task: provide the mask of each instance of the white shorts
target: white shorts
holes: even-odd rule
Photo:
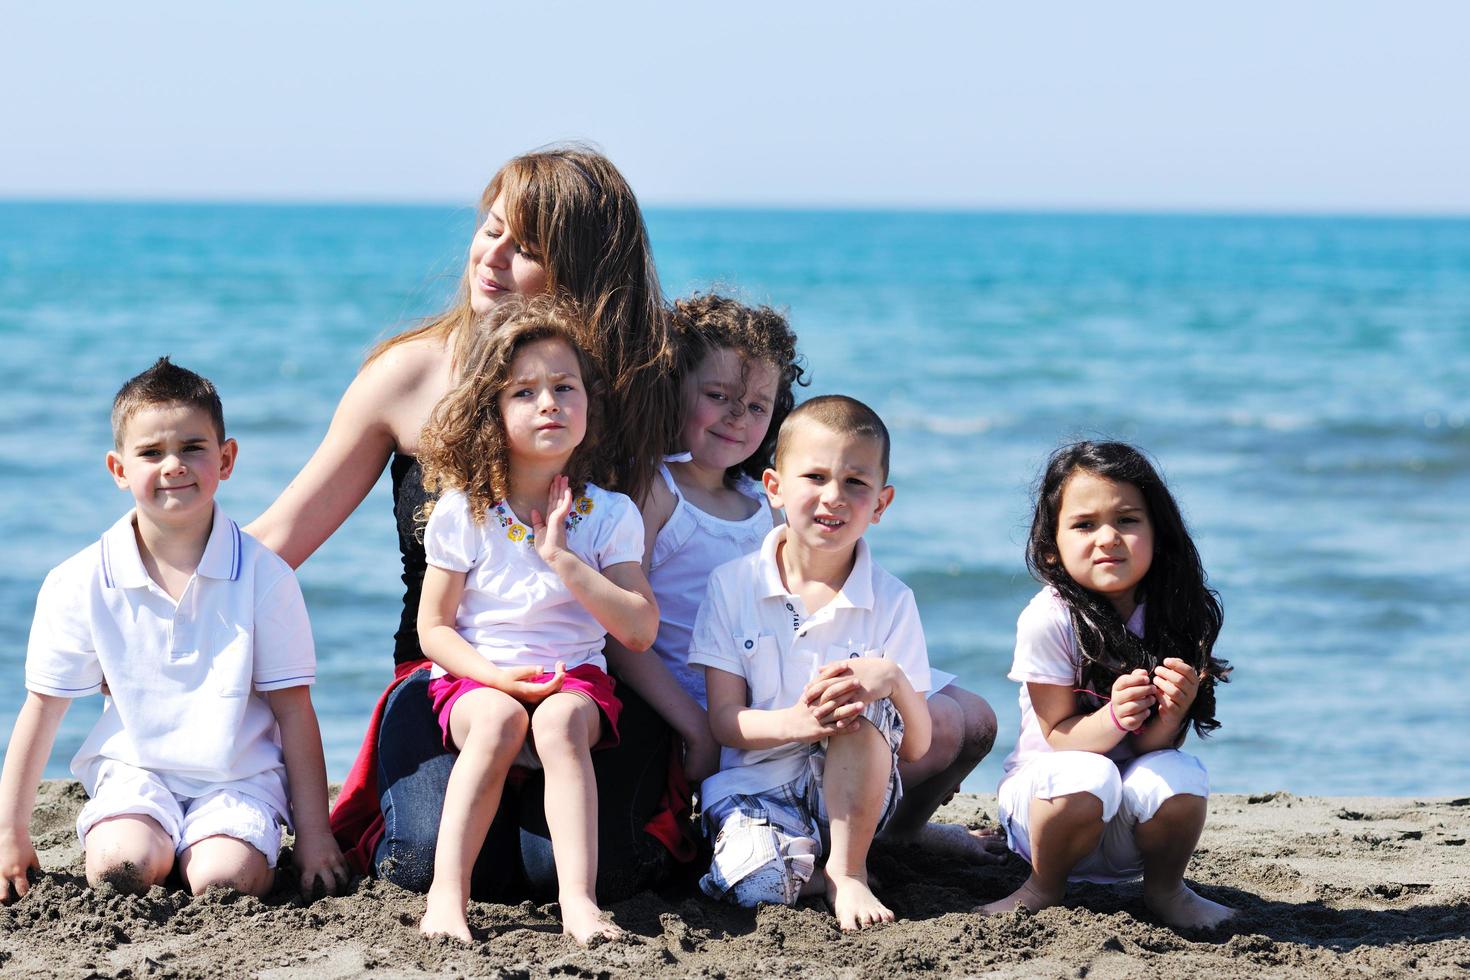
[[[1068,880],[1110,884],[1141,876],[1144,864],[1133,835],[1138,824],[1151,820],[1165,801],[1176,795],[1209,796],[1208,774],[1197,758],[1173,749],[1151,752],[1119,765],[1101,754],[1082,751],[1059,751],[1034,757],[1005,778],[998,789],[998,810],[1011,849],[1030,863],[1029,809],[1032,798],[1047,800],[1082,792],[1091,793],[1102,802],[1105,827],[1099,847],[1075,866]]]
[[[176,855],[209,836],[225,836],[242,841],[264,854],[270,868],[275,868],[281,844],[282,817],[270,804],[232,789],[220,789],[195,798],[174,795],[155,773],[114,760],[103,760],[95,771],[95,792],[77,817],[76,829],[84,847],[88,832],[101,820],[124,815],[142,815],[153,819],[173,840]]]

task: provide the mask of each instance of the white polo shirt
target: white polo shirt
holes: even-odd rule
[[[859,539],[854,566],[838,595],[810,616],[801,598],[786,591],[776,561],[776,549],[787,529],[781,524],[766,535],[759,550],[718,567],[711,575],[707,595],[698,613],[690,646],[689,663],[718,668],[746,679],[750,708],[773,711],[793,706],[822,666],[835,661],[859,657],[881,657],[896,661],[917,693],[929,692],[931,682],[926,645],[912,590],[872,561],[867,541]],[[779,787],[797,776],[806,764],[808,745],[796,743],[765,749],[721,748],[721,771],[703,782],[702,793],[706,809],[729,796],[754,794]]]
[[[98,541],[50,571],[40,591],[26,655],[26,688],[36,693],[71,698],[97,693],[105,681],[110,692],[102,715],[71,763],[72,772],[92,795],[97,765],[110,758],[156,773],[175,795],[192,798],[227,787],[270,803],[283,816],[289,816],[284,766],[274,715],[260,693],[315,682],[314,645],[301,592],[290,566],[239,528],[216,504],[211,532],[197,569],[177,603],[148,576],[138,550],[131,511],[116,523]]]
[[[465,494],[448,490],[435,504],[423,535],[427,563],[445,570],[468,573],[456,618],[456,631],[496,666],[531,666],[550,670],[559,659],[570,669],[587,663],[606,671],[603,653],[606,631],[536,551],[533,533],[502,500],[489,510],[481,524],[473,520]],[[599,571],[614,565],[642,560],[645,544],[642,517],[629,497],[588,484],[566,519],[568,549]],[[434,676],[443,676],[443,669],[435,667]]]

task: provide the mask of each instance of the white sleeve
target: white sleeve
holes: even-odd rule
[[[423,533],[426,559],[428,564],[450,571],[465,572],[476,566],[482,558],[484,527],[473,521],[467,497],[460,491],[452,490],[444,493],[435,504]],[[487,513],[486,521],[494,519]]]
[[[731,580],[738,580],[737,568],[728,568],[729,574],[721,575],[719,569],[711,575],[705,597],[697,613],[688,651],[688,663],[692,666],[712,666],[744,678],[746,659],[737,646],[743,641],[736,633],[725,597]],[[754,637],[746,637],[748,641],[754,643]]]
[[[630,498],[623,494],[609,493],[602,499],[609,512],[598,523],[598,538],[596,546],[597,568],[602,569],[619,564],[630,562],[641,563],[644,556],[645,544],[644,526],[641,514]]]
[[[91,605],[68,580],[72,577],[60,575],[56,568],[46,578],[39,592],[28,644],[25,667],[25,687],[31,692],[58,697],[75,698],[99,692],[104,679],[102,668],[93,643],[88,615]]]
[[[1018,617],[1016,645],[1012,667],[1008,675],[1009,680],[1071,686],[1076,682],[1076,667],[1072,626],[1067,607],[1060,599],[1048,593],[1044,593],[1031,602]]]
[[[279,576],[272,581],[262,572],[261,592],[257,595],[253,641],[252,682],[257,691],[269,691],[313,684],[317,675],[313,637],[303,596],[294,573],[282,563]]]
[[[927,647],[915,599],[911,590],[905,588],[894,612],[887,635],[882,642],[883,656],[896,662],[903,671],[916,692],[922,694],[931,690],[932,679],[927,654]]]

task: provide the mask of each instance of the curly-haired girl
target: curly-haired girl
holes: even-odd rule
[[[419,442],[425,489],[440,496],[428,510],[424,539],[427,562],[417,621],[422,650],[436,666],[428,691],[448,749],[458,751],[446,792],[422,932],[471,939],[466,916],[472,871],[513,764],[545,770],[545,816],[552,840],[564,930],[579,942],[620,934],[602,915],[594,894],[597,860],[597,790],[589,752],[617,743],[619,707],[601,650],[607,633],[631,651],[647,650],[658,628],[658,610],[642,566],[643,524],[632,500],[587,481],[597,459],[603,400],[594,362],[576,345],[580,325],[571,309],[545,298],[505,300],[477,325],[462,354],[456,383],[431,415]]]

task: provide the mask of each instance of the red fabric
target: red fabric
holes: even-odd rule
[[[378,735],[387,699],[400,683],[418,668],[431,666],[425,659],[398,664],[392,681],[377,701],[359,752],[345,780],[329,820],[334,837],[353,870],[359,874],[372,874],[374,855],[384,833],[377,781],[378,758],[377,751]],[[664,846],[678,862],[687,863],[695,859],[697,852],[690,819],[692,797],[678,752],[671,751],[666,786],[659,809],[643,828]]]
[[[372,873],[374,853],[385,832],[377,784],[377,742],[384,709],[389,696],[398,685],[416,669],[430,666],[430,661],[424,659],[396,665],[393,680],[378,699],[365,734],[363,744],[345,780],[329,819],[330,827],[338,844],[353,870],[364,875]]]

